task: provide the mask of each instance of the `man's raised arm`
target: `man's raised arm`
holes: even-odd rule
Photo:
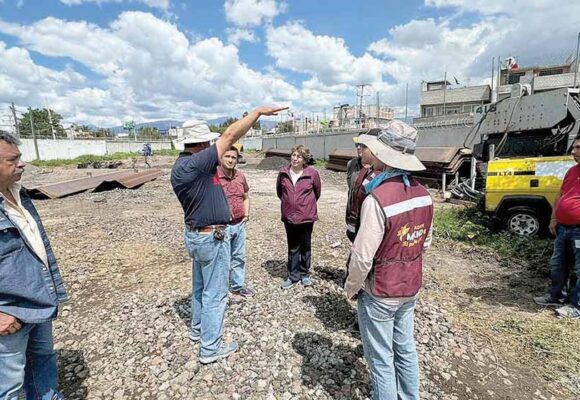
[[[255,109],[239,120],[229,126],[216,142],[216,146],[218,154],[218,158],[221,158],[226,151],[244,135],[245,135],[260,117],[264,115],[275,115],[280,111],[287,109],[289,107],[267,107],[263,106]]]

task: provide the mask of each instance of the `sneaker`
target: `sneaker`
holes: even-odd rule
[[[214,355],[208,356],[200,356],[198,361],[202,364],[208,364],[227,357],[233,353],[238,350],[238,345],[235,341],[230,343],[224,343],[220,349]]]
[[[189,338],[191,341],[196,342],[200,341],[200,335],[198,334],[190,333]]]
[[[238,292],[240,296],[245,297],[252,297],[256,295],[256,291],[253,289],[248,287],[244,287],[246,288],[243,288]]]
[[[290,280],[291,279],[287,279],[282,283],[281,288],[284,289],[289,289],[295,285],[297,283]]]
[[[301,282],[303,286],[307,287],[312,285],[312,281],[310,277],[308,276],[304,276],[301,278]]]
[[[546,294],[538,297],[534,297],[533,300],[535,303],[541,306],[560,306],[564,304],[565,300],[566,299],[555,299],[551,296],[552,295],[548,293]]]
[[[579,308],[572,306],[569,305],[562,307],[555,310],[556,313],[558,317],[563,318],[567,318],[576,319],[580,318],[580,310]]]
[[[231,290],[231,292],[233,295],[245,297],[252,297],[256,295],[256,291],[254,289],[247,287],[246,287],[239,290]]]

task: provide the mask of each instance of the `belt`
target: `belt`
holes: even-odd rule
[[[191,232],[195,232],[208,233],[212,232],[216,229],[221,228],[226,228],[226,225],[212,225],[200,227],[192,227],[188,225],[185,227]]]

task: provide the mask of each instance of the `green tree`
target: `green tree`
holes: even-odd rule
[[[210,123],[209,128],[211,132],[216,132],[222,134],[225,130],[226,128],[212,124],[211,125]]]
[[[112,131],[110,129],[104,128],[98,128],[92,133],[94,137],[112,137],[113,135]]]
[[[220,124],[220,127],[225,129],[235,122],[239,120],[238,119],[233,117],[228,117],[224,122]]]
[[[138,136],[142,138],[153,139],[158,139],[162,138],[162,136],[158,129],[155,127],[142,127],[139,131]]]
[[[278,123],[276,127],[277,128],[277,132],[280,133],[292,132],[294,127],[293,125],[293,121],[287,121],[279,123]]]
[[[31,118],[34,128],[34,132],[37,137],[52,137],[52,131],[50,121],[52,118],[52,126],[57,137],[66,137],[66,134],[62,125],[62,116],[50,109],[51,117],[50,119],[48,109],[45,108],[41,109],[33,109],[29,108],[28,112],[24,113],[19,121],[19,132],[22,137],[32,137]]]

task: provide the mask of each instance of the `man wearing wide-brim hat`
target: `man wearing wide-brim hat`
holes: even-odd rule
[[[360,229],[353,244],[345,289],[348,299],[358,299],[358,319],[365,355],[371,371],[374,400],[407,399],[419,399],[419,369],[414,337],[414,314],[415,300],[422,283],[422,252],[430,244],[433,213],[433,202],[427,190],[413,178],[412,172],[426,169],[415,155],[417,133],[415,129],[395,119],[375,137],[361,134],[359,141],[362,145],[362,162],[370,164],[378,174],[365,187],[367,195],[362,205]]]
[[[193,260],[192,273],[192,318],[190,339],[195,342],[200,341],[199,360],[204,365],[228,356],[237,350],[238,346],[235,342],[227,343],[223,342],[224,317],[229,286],[230,256],[228,223],[231,219],[230,208],[220,182],[217,171],[220,158],[239,139],[247,132],[262,115],[273,115],[286,108],[259,107],[240,120],[230,125],[222,135],[212,132],[205,121],[189,120],[183,124],[183,137],[178,141],[184,144],[184,150],[174,164],[171,174],[172,187],[184,210],[186,248]],[[216,139],[214,145],[209,144]]]

